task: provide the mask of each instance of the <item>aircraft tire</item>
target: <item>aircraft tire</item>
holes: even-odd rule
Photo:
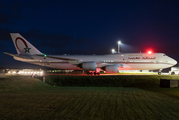
[[[88,71],[87,74],[88,75],[89,75]]]
[[[172,72],[171,75],[175,75],[175,72]]]

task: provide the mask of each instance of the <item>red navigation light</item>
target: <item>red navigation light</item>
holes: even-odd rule
[[[152,51],[149,51],[146,53],[151,54],[152,54]]]

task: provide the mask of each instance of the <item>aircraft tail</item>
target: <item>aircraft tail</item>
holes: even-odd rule
[[[10,33],[12,39],[15,46],[16,50],[18,54],[43,54],[37,49],[30,43],[18,33]]]

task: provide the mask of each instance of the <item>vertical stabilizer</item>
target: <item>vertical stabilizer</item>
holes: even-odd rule
[[[18,33],[10,33],[12,39],[15,46],[16,50],[18,54],[43,54],[37,49],[30,43]]]

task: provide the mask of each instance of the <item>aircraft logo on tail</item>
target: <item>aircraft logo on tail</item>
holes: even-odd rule
[[[20,40],[24,43],[25,46],[24,51],[25,49],[25,54],[26,52],[30,53],[30,51],[28,51],[32,48],[29,48],[27,44],[23,38],[19,37],[17,37],[15,41],[15,44],[18,50],[22,53],[17,44],[17,41]]]
[[[28,54],[26,55],[35,54],[43,54],[37,49],[23,37],[18,33],[10,33],[12,39],[15,47],[18,54]]]

